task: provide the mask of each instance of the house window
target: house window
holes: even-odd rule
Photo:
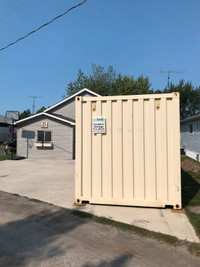
[[[38,131],[38,142],[51,142],[51,131]]]
[[[189,124],[189,134],[193,134],[193,124]]]
[[[196,131],[199,131],[199,123],[197,121],[196,126]]]

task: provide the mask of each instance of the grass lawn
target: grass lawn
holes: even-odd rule
[[[11,158],[12,156],[12,155],[2,155],[4,156],[0,156],[0,161],[7,160]],[[14,157],[17,155],[15,154],[13,154],[13,156]]]
[[[182,167],[181,171],[182,179],[182,203],[187,215],[195,230],[198,236],[200,237],[200,163],[193,160],[185,156],[181,156],[181,163]]]

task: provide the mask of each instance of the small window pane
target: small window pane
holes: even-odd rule
[[[51,141],[51,132],[45,132],[45,140],[46,142]]]
[[[44,131],[38,131],[38,141],[43,142],[44,142]]]

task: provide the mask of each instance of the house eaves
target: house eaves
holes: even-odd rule
[[[70,121],[60,117],[58,117],[54,115],[48,113],[44,113],[42,114],[52,118],[56,119],[60,121],[65,122],[73,126],[74,124],[75,126],[75,122]]]
[[[75,120],[71,118],[64,116],[60,114],[54,113],[50,113],[50,115],[52,115],[58,118],[59,118],[69,121],[73,123],[75,123]],[[46,113],[45,112],[45,114],[46,114]]]
[[[35,118],[42,115],[43,113],[44,112],[40,113],[39,113],[26,118],[16,121],[15,124],[18,124],[22,122],[27,121],[31,119]]]
[[[184,119],[180,121],[181,124],[184,123],[190,122],[196,120],[200,120],[200,114],[196,115],[195,115],[188,118]]]
[[[58,117],[54,115],[43,112],[38,114],[37,114],[27,118],[25,118],[14,123],[16,124],[16,125],[20,123],[25,122],[29,120],[31,120],[35,118],[43,115],[57,120],[60,121],[70,124],[72,126],[76,125],[75,124],[75,122],[70,121],[66,119]]]
[[[45,110],[44,109],[44,113],[45,113],[64,103],[65,103],[70,100],[74,98],[84,92],[87,92],[93,95],[98,97],[102,95],[100,95],[86,88],[85,88],[81,90],[69,97],[65,99],[50,107]]]
[[[50,107],[43,111],[42,113],[36,114],[30,117],[25,118],[14,123],[16,124],[16,125],[22,122],[24,122],[32,119],[42,115],[45,115],[50,117],[67,123],[71,125],[75,125],[75,122],[71,121],[67,118],[68,119],[62,118],[59,116],[47,113],[50,109],[51,110],[56,107],[64,103],[65,103],[71,99],[72,99],[81,94],[84,92],[87,92],[95,96],[99,97],[102,96],[86,88],[84,88],[73,95],[65,99]]]

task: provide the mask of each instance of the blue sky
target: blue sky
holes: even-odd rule
[[[169,0],[165,1],[159,0],[88,0],[85,4],[69,13],[65,16],[13,46],[0,53],[0,114],[5,114],[6,110],[17,110],[21,112],[26,109],[32,109],[32,99],[28,96],[41,96],[36,101],[36,110],[43,106],[48,107],[61,100],[66,90],[68,83],[76,79],[79,67],[86,74],[91,73],[91,63],[107,67],[111,64],[116,71],[128,75],[132,75],[137,78],[141,74],[148,76],[154,89],[163,89],[167,83],[167,74],[160,74],[160,70],[180,71],[184,73],[171,75],[171,81],[176,83],[182,78],[186,81],[192,81],[194,86],[200,86],[200,18],[199,14],[200,6],[200,0]],[[63,0],[0,0],[0,48],[24,35],[81,1]]]

